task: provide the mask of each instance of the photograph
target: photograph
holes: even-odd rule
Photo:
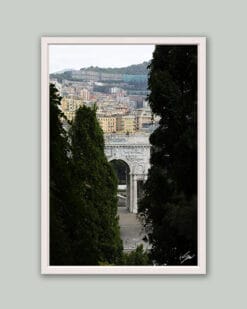
[[[41,42],[41,187],[41,274],[206,274],[206,37],[42,37]]]

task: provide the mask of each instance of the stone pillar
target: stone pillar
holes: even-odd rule
[[[130,185],[129,183],[130,191],[129,207],[129,211],[132,213],[137,213],[137,180],[136,175],[130,174]]]
[[[132,211],[133,213],[137,213],[138,209],[137,204],[137,180],[136,175],[133,175],[133,191],[132,195],[133,195],[132,207]]]
[[[130,201],[130,195],[131,197],[130,190],[131,190],[130,187],[131,187],[130,180],[130,176],[131,175],[127,174],[126,181],[126,206],[129,211],[130,209],[130,204],[131,206]]]
[[[129,179],[129,210],[132,214],[133,210],[133,176],[130,172]]]

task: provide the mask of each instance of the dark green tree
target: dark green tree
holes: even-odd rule
[[[68,154],[69,150],[69,146],[66,133],[62,126],[61,119],[63,116],[59,107],[61,100],[57,90],[53,84],[50,84],[50,265],[68,265],[72,263],[71,245],[67,230],[67,217],[69,210],[70,202],[69,204],[70,188],[70,171]]]
[[[142,244],[141,244],[134,250],[128,253],[123,253],[121,264],[126,266],[130,265],[134,266],[135,265],[150,265],[152,264],[149,256],[147,252],[148,251],[145,251]]]
[[[197,47],[192,45],[186,46],[175,46],[161,45],[156,46],[150,66],[149,81],[149,100],[152,111],[161,117],[158,128],[150,135],[151,149],[151,166],[145,188],[144,196],[139,205],[140,216],[148,233],[152,247],[152,259],[158,264],[174,265],[187,264],[197,264]]]
[[[74,224],[73,243],[73,248],[75,259],[75,264],[80,265],[116,264],[121,256],[122,250],[122,243],[120,236],[117,213],[117,180],[111,165],[108,163],[104,153],[104,141],[103,134],[96,117],[96,110],[86,107],[82,107],[77,110],[70,132],[72,154],[73,188],[72,195],[74,199],[75,211]]]

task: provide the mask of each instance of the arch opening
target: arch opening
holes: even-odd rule
[[[118,181],[118,190],[117,194],[118,198],[118,207],[125,207],[129,209],[130,209],[130,168],[128,164],[124,161],[120,159],[114,159],[110,161],[110,162],[117,177]]]

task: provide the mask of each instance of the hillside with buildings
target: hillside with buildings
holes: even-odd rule
[[[153,115],[146,99],[148,94],[147,87],[147,68],[148,62],[143,63],[122,68],[101,68],[95,67],[83,68],[77,71],[66,71],[59,74],[50,74],[50,83],[54,83],[59,92],[62,97],[61,106],[63,112],[69,121],[73,121],[77,109],[82,106],[96,107],[98,120],[102,129],[105,134],[111,134],[115,133],[132,134],[136,132],[142,132],[151,133],[157,125],[159,119]],[[137,73],[135,74],[125,74],[127,73]]]
[[[82,71],[86,70],[87,71],[91,71],[104,73],[119,74],[124,74],[143,75],[147,75],[148,72],[147,67],[148,66],[150,62],[144,61],[143,63],[130,65],[131,66],[116,68],[103,68],[95,66],[91,66],[87,68],[83,68],[79,69]]]
[[[135,85],[141,87],[141,89],[145,89],[147,84],[147,77],[148,71],[147,67],[150,62],[142,62],[144,63],[131,65],[126,67],[118,68],[108,68],[92,67],[94,66],[82,68],[79,70],[68,70],[55,73],[51,74],[51,77],[56,79],[61,82],[64,78],[71,81],[80,81],[112,83],[125,83],[125,86],[131,85]]]

